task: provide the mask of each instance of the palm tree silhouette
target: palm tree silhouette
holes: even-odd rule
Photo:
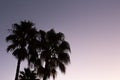
[[[53,77],[54,80],[57,74],[57,70],[55,69],[59,68],[61,72],[65,73],[66,67],[64,66],[70,62],[70,57],[68,53],[70,52],[70,47],[68,42],[66,40],[65,42],[65,37],[63,33],[59,32],[60,33],[56,33],[52,28],[51,30],[47,32],[41,30],[38,32],[42,35],[40,36],[41,38],[41,50],[42,48],[40,55],[39,53],[40,59],[38,62],[38,64],[40,63],[40,65],[38,65],[37,66],[37,72],[42,78],[43,76],[43,80],[47,80],[50,76],[54,76]],[[40,61],[41,59],[41,62]]]
[[[37,79],[37,75],[33,70],[32,72],[29,68],[25,68],[24,71],[20,71],[19,80],[38,80],[40,79]]]
[[[28,21],[21,21],[21,23],[19,24],[15,23],[14,25],[13,23],[12,29],[10,29],[8,30],[12,33],[10,35],[6,37],[6,41],[12,43],[7,47],[7,51],[8,51],[12,52],[13,56],[14,56],[18,59],[16,73],[15,80],[18,80],[19,71],[20,69],[20,65],[21,61],[22,61],[28,57],[28,52],[26,48],[28,44],[27,40],[28,41],[29,41],[32,33],[30,32],[35,30],[35,28],[33,28],[33,26],[34,24],[32,22]]]
[[[20,24],[14,23],[12,29],[8,29],[11,31],[11,34],[6,37],[6,41],[12,43],[7,47],[7,51],[8,51],[12,52],[13,56],[14,56],[18,59],[16,72],[15,79],[16,80],[18,80],[19,73],[20,67],[20,63],[25,59],[29,60],[28,61],[28,66],[30,70],[31,65],[36,72],[37,72],[37,76],[41,77],[44,79],[42,80],[46,80],[51,76],[52,76],[54,80],[57,74],[57,69],[58,67],[61,71],[61,72],[65,73],[66,67],[67,64],[70,63],[70,57],[68,53],[71,52],[69,44],[65,39],[65,38],[64,34],[60,32],[58,33],[57,33],[52,29],[47,32],[43,31],[44,30],[37,31],[35,27],[32,27],[35,25],[32,22],[28,21],[21,21],[21,23]],[[22,74],[25,72],[21,72],[21,80],[24,79],[25,74]],[[31,72],[27,69],[24,70],[29,72]],[[30,77],[30,75],[26,75],[29,77]]]

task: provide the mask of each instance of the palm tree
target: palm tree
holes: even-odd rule
[[[28,52],[26,48],[28,44],[28,42],[26,41],[30,40],[30,36],[31,36],[30,32],[36,29],[34,28],[33,27],[34,24],[32,22],[28,21],[21,21],[21,23],[19,24],[15,23],[14,25],[13,23],[12,29],[9,29],[11,33],[10,35],[6,37],[6,41],[12,43],[7,47],[7,51],[11,51],[13,55],[14,56],[18,59],[16,73],[15,80],[18,80],[19,71],[20,69],[20,65],[21,61],[22,61],[27,58],[28,54]]]
[[[29,68],[25,68],[24,71],[20,71],[19,80],[38,80],[40,79],[37,79],[37,75],[33,70],[32,72]]]
[[[43,76],[43,80],[47,80],[50,76],[54,76],[53,77],[54,80],[57,74],[57,70],[55,69],[59,68],[61,72],[65,73],[66,68],[65,65],[69,63],[70,63],[70,57],[68,53],[70,52],[70,47],[68,42],[66,41],[65,40],[64,34],[60,32],[58,33],[56,33],[52,28],[51,30],[47,32],[40,30],[39,32],[41,35],[41,47],[42,45],[41,49],[42,49],[39,54],[40,58],[40,60],[37,62],[41,64],[39,65],[37,65],[37,72],[42,78]],[[40,61],[41,60],[41,63]]]

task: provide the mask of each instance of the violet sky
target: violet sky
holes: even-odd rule
[[[52,28],[53,28],[58,32],[62,32],[65,34],[66,38],[70,44],[72,53],[70,54],[71,56],[71,64],[67,66],[66,75],[62,74],[59,72],[57,77],[56,80],[120,80],[120,0],[0,0],[0,80],[14,80],[15,73],[17,61],[11,54],[6,52],[6,50],[8,43],[6,43],[5,38],[9,33],[7,29],[10,29],[12,24],[14,23],[18,23],[22,20],[29,20],[35,23],[35,26],[39,29],[48,30]],[[26,63],[25,62],[21,64],[21,71],[24,66],[26,66]]]

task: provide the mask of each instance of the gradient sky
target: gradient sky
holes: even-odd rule
[[[10,29],[12,24],[14,23],[18,23],[22,20],[29,20],[35,23],[36,24],[35,26],[39,29],[48,30],[52,28],[53,28],[58,32],[62,32],[65,34],[66,38],[70,44],[72,52],[70,55],[71,55],[71,64],[67,66],[67,70],[65,75],[60,73],[58,73],[56,80],[120,80],[120,0],[0,0],[0,79],[3,80],[14,80],[15,73],[17,61],[11,54],[6,52],[6,48],[8,44],[7,42],[6,44],[5,38],[9,33],[6,29]],[[21,66],[21,70],[26,64],[26,63],[22,63]]]

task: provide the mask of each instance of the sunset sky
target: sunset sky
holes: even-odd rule
[[[9,53],[6,52],[6,47],[7,49],[8,44],[5,40],[6,36],[9,35],[8,29],[10,29],[12,24],[14,23],[18,23],[22,20],[29,20],[33,22],[37,28],[38,29],[42,29],[46,31],[52,28],[54,28],[56,32],[62,32],[65,34],[66,40],[70,43],[71,49],[71,62],[72,63],[67,66],[66,74],[58,73],[56,80],[120,80],[120,0],[0,0],[0,80],[14,80],[17,62],[17,61],[14,56],[13,56]],[[25,62],[21,64],[21,70],[26,66]]]

